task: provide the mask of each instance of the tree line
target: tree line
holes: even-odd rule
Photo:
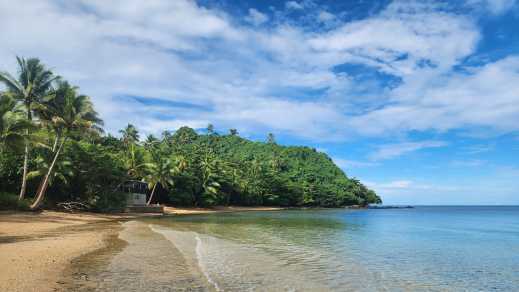
[[[161,203],[187,206],[242,205],[319,206],[329,207],[380,203],[380,198],[356,179],[347,177],[343,171],[337,167],[327,155],[307,147],[288,147],[276,144],[274,134],[269,134],[265,142],[255,142],[240,137],[236,129],[230,129],[228,134],[218,134],[210,124],[204,134],[187,127],[183,127],[174,132],[164,131],[160,137],[149,135],[141,138],[137,128],[130,124],[120,131],[120,138],[104,134],[102,121],[94,108],[91,98],[80,93],[78,87],[73,86],[50,70],[36,58],[18,58],[18,71],[16,75],[0,71],[0,81],[6,89],[0,93],[0,204],[13,204],[31,209],[41,208],[42,204],[50,206],[63,201],[78,201],[92,209],[101,211],[122,208],[126,197],[116,187],[126,180],[141,180],[149,185],[148,204]]]

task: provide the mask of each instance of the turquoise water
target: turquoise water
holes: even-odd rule
[[[74,270],[72,290],[77,291],[519,291],[519,207],[418,207],[413,209],[357,210],[298,210],[266,212],[251,212],[154,218],[127,222],[118,237],[126,243],[115,249],[109,249],[98,256],[86,255]]]
[[[511,291],[519,289],[519,207],[418,207],[413,209],[359,210],[320,210],[268,212],[258,212],[189,216],[156,220],[152,222],[153,230],[164,235],[181,251],[187,254],[190,248],[194,248],[193,264],[197,264],[204,275],[216,290],[298,290],[431,291]]]

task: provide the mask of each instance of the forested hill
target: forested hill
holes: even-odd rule
[[[161,190],[170,194],[167,198],[172,203],[188,205],[193,204],[209,205],[214,204],[258,205],[311,206],[327,206],[364,205],[370,203],[379,203],[380,199],[373,191],[368,189],[357,180],[348,178],[341,169],[337,167],[327,155],[307,147],[287,147],[276,144],[273,136],[269,135],[266,143],[251,141],[240,137],[234,129],[227,135],[219,135],[213,132],[211,127],[207,134],[199,135],[192,128],[182,127],[171,136],[166,133],[161,141],[145,143],[147,150],[160,152],[162,156],[176,157],[177,163],[186,167],[175,176],[175,182],[169,191]]]
[[[50,70],[36,58],[28,59],[17,57],[19,67],[17,74],[0,71],[0,82],[6,89],[0,92],[0,208],[29,208],[33,210],[63,202],[73,202],[92,210],[119,210],[124,206],[127,195],[118,191],[118,185],[127,180],[145,181],[149,186],[148,203],[165,203],[191,206],[240,205],[322,206],[326,207],[380,203],[380,198],[356,179],[348,178],[327,155],[306,147],[286,147],[277,144],[273,135],[269,134],[266,143],[254,142],[240,137],[236,129],[231,129],[227,135],[217,134],[210,123],[205,134],[199,134],[191,128],[183,127],[174,132],[164,131],[159,139],[149,134],[142,142],[137,128],[130,124],[120,131],[121,138],[103,134],[103,124],[90,97],[80,93],[78,88]]]

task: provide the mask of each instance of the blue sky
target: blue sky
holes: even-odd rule
[[[23,5],[12,5],[12,1],[0,0],[0,69],[15,71],[15,55],[37,56],[92,97],[110,132],[115,133],[128,122],[135,124],[145,134],[158,134],[166,129],[175,130],[184,124],[201,130],[210,122],[222,133],[236,127],[242,136],[262,141],[268,132],[274,132],[279,143],[289,145],[304,144],[328,153],[348,175],[357,177],[379,193],[387,204],[519,204],[519,4],[514,0],[418,1],[300,1],[160,0],[73,1],[27,0]]]

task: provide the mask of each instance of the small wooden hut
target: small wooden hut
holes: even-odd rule
[[[119,190],[127,194],[127,205],[126,212],[152,213],[163,213],[163,207],[161,206],[153,205],[147,206],[146,195],[147,197],[148,186],[145,182],[134,180],[128,180],[123,183],[119,186]]]

